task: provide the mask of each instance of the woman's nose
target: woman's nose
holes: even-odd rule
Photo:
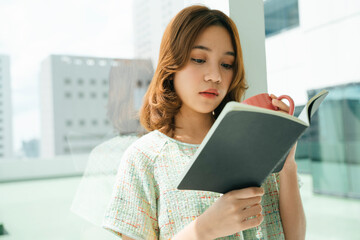
[[[207,74],[205,74],[204,79],[206,81],[212,81],[216,83],[220,83],[221,81],[221,75],[219,69],[220,68],[213,66],[215,67],[210,67],[208,70]]]

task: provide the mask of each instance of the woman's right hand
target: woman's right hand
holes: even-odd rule
[[[263,216],[261,214],[262,208],[260,203],[264,192],[263,188],[257,187],[251,187],[238,190],[234,190],[223,195],[210,207],[200,216],[196,220],[197,229],[205,239],[213,239],[230,235],[260,225],[263,220]]]

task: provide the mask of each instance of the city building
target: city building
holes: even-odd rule
[[[12,115],[11,94],[11,90],[10,67],[10,57],[5,55],[0,55],[0,160],[3,158],[11,158],[13,154],[12,133]]]
[[[153,74],[150,60],[127,60],[72,56],[52,55],[42,62],[40,81],[41,91],[41,157],[50,158],[58,155],[71,154],[80,154],[89,153],[97,145],[111,137],[120,133],[134,133],[140,127],[134,113],[141,106],[142,97],[146,90],[147,86],[150,82]]]
[[[154,67],[157,65],[159,50],[162,36],[166,27],[170,21],[180,10],[189,5],[196,4],[202,4],[212,8],[219,9],[228,14],[229,10],[229,5],[228,1],[219,1],[211,0],[213,1],[199,0],[155,0],[151,1],[143,0],[134,0],[133,10],[134,22],[134,39],[135,58],[147,59],[145,58],[151,59]]]

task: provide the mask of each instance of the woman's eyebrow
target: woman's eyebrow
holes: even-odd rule
[[[194,49],[199,49],[208,51],[212,51],[211,49],[205,46],[201,45],[197,45],[192,48]],[[235,53],[231,51],[227,51],[229,52],[225,52],[225,55],[228,55],[235,56]]]

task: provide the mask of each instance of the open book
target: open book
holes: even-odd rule
[[[185,168],[183,174],[180,175],[176,185],[179,190],[196,190],[211,191],[221,193],[226,193],[233,190],[249,187],[259,187],[271,173],[279,172],[282,168],[289,152],[299,138],[310,125],[312,116],[317,110],[321,103],[327,95],[329,91],[323,90],[310,99],[300,114],[298,118],[284,113],[248,105],[237,102],[229,102],[224,108],[199,147],[193,158]]]

